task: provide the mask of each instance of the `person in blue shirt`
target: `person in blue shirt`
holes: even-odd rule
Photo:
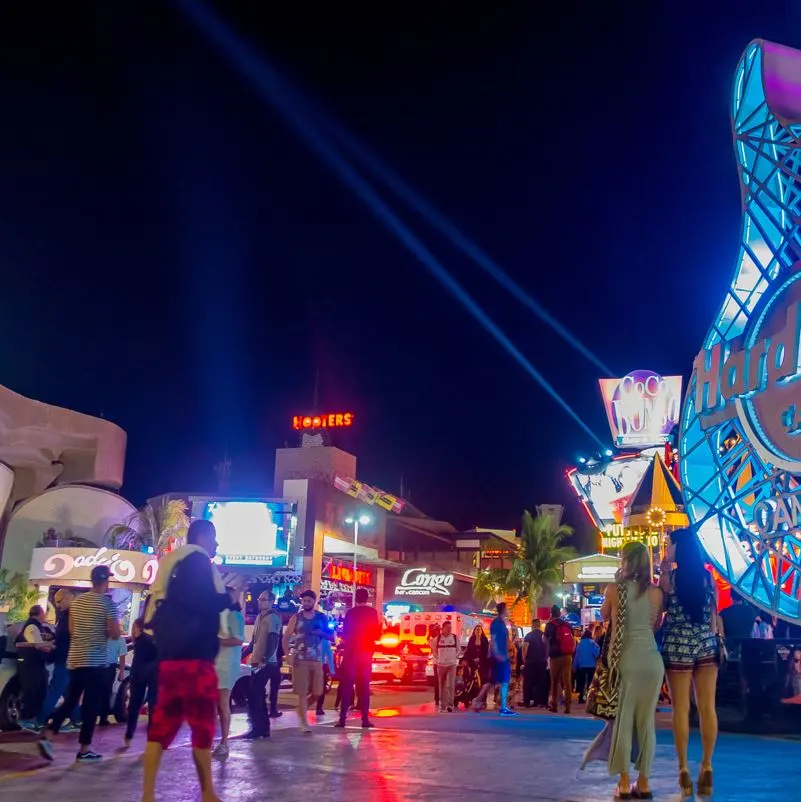
[[[592,638],[592,631],[588,627],[583,633],[574,655],[573,663],[576,675],[576,689],[579,697],[578,701],[581,705],[585,702],[586,694],[593,677],[600,652],[600,647]]]
[[[509,648],[508,615],[507,606],[503,601],[497,604],[497,615],[490,627],[490,658],[491,672],[490,681],[483,686],[472,707],[476,712],[480,712],[486,705],[487,695],[496,685],[500,686],[500,704],[499,715],[504,716],[512,716],[517,714],[508,708],[508,698],[509,684],[511,677],[511,664],[509,656]]]

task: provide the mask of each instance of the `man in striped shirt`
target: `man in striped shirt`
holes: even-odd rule
[[[73,600],[69,613],[69,628],[71,639],[67,660],[69,683],[63,703],[54,712],[49,727],[43,731],[39,746],[42,755],[49,760],[53,760],[52,735],[57,733],[64,721],[76,707],[82,695],[81,713],[82,723],[79,740],[78,762],[95,762],[103,757],[90,749],[96,721],[101,709],[107,660],[107,640],[121,638],[121,629],[114,604],[107,595],[110,576],[110,567],[101,565],[93,568],[91,574],[92,589]]]

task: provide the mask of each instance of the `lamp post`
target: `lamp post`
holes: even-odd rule
[[[351,515],[345,518],[345,523],[354,526],[353,568],[352,606],[355,607],[355,600],[357,585],[356,573],[357,569],[357,557],[358,541],[359,525],[366,525],[370,524],[372,520],[370,516],[366,514],[362,514],[357,516]]]

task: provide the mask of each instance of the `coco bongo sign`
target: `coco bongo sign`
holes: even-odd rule
[[[395,595],[402,596],[419,596],[438,595],[449,596],[454,580],[453,574],[445,573],[428,573],[427,567],[407,569],[401,579],[401,583],[395,587]]]

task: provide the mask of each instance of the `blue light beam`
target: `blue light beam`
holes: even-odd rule
[[[341,125],[288,84],[285,79],[277,78],[285,86],[285,90],[299,106],[306,108],[308,113],[319,120],[320,124],[358,161],[380,181],[392,190],[431,225],[443,234],[521,303],[536,314],[569,344],[608,376],[616,375],[609,367],[518,284],[485,252],[465,235],[428,201],[416,191],[363,143],[358,140]]]
[[[244,77],[248,79],[270,105],[279,111],[306,143],[363,202],[376,218],[398,237],[401,241],[471,314],[540,385],[588,435],[603,448],[605,444],[601,440],[536,369],[415,235],[397,216],[366,180],[340,156],[336,149],[309,124],[299,113],[292,110],[273,77],[273,71],[230,30],[216,19],[208,10],[192,0],[178,0],[192,20],[227,56]]]
[[[308,117],[316,121],[333,136],[345,150],[413,209],[431,225],[438,230],[521,303],[538,316],[569,344],[608,376],[616,375],[610,368],[504,271],[496,262],[394,171],[375,153],[312,100],[293,86],[275,69],[264,62],[262,69],[269,73],[271,81]]]

